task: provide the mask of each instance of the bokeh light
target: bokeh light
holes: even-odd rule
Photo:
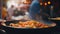
[[[48,0],[48,4],[51,4],[50,0],[49,2]]]
[[[46,6],[47,4],[45,1],[44,5]]]

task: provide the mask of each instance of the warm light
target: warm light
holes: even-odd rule
[[[7,1],[7,5],[8,9],[11,5],[14,5],[16,7],[19,5],[17,4],[22,4],[24,1],[26,4],[26,0],[9,0]]]
[[[42,5],[42,3],[39,4]]]
[[[26,3],[27,3],[26,0],[23,2]]]
[[[47,5],[47,3],[44,4]]]
[[[49,2],[48,0],[48,4],[51,4],[50,0]]]
[[[29,4],[30,2],[31,1],[25,0],[24,3]]]
[[[16,7],[18,6],[17,2],[16,4],[17,0],[10,0],[8,1],[7,2],[7,8],[10,8],[12,4],[13,5]]]

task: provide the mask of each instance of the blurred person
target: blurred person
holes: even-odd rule
[[[39,21],[43,19],[46,19],[47,21],[47,18],[45,18],[50,16],[46,13],[45,13],[43,9],[45,8],[41,8],[40,1],[41,0],[33,0],[30,6],[29,10],[29,14],[31,19]],[[44,17],[43,18],[43,16],[44,16]]]
[[[2,11],[2,19],[6,19],[7,14],[7,10],[5,6],[3,4]]]
[[[40,0],[33,0],[31,4],[29,9],[29,13],[30,19],[39,21],[40,22],[44,23],[50,25],[48,24],[53,24],[54,25],[51,21],[48,21],[48,17],[49,15],[45,13],[41,12],[40,8],[41,8],[40,4]],[[41,21],[40,19],[40,16],[43,17]],[[45,19],[45,20],[44,21],[44,19]],[[52,26],[53,25],[51,25],[51,26]]]
[[[33,20],[39,20],[39,15],[38,15],[40,11],[40,0],[33,0],[30,6],[29,11],[30,18]]]
[[[11,20],[11,18],[13,15],[14,9],[14,5],[11,5],[11,7],[7,9],[8,14],[8,18],[7,19]]]

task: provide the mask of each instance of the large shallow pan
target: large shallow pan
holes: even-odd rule
[[[26,20],[14,20],[12,21],[7,21],[4,23],[8,26],[1,25],[3,26],[1,28],[5,30],[8,34],[13,34],[11,33],[15,34],[19,34],[25,32],[25,33],[30,32],[32,33],[35,29],[36,30],[35,33],[37,30],[38,29],[38,31],[42,32],[41,31],[43,32],[44,31],[48,30],[46,31],[49,31],[55,28],[56,27],[46,28],[40,29],[42,28],[33,29],[25,28],[17,28],[9,27],[8,25],[11,23],[16,23],[20,21],[28,21]]]

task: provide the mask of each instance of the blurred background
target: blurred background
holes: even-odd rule
[[[7,13],[8,9],[10,9],[11,8],[11,5],[13,8],[15,12],[14,12],[13,16],[23,15],[24,16],[26,12],[27,15],[29,11],[30,4],[32,3],[33,0],[0,0],[0,19],[6,19],[6,17],[8,17],[9,16],[9,20],[11,16],[8,15]],[[53,17],[60,17],[60,0],[40,0],[40,6],[42,7],[40,9],[44,10],[42,12],[48,14],[52,19]],[[47,31],[47,32],[49,31],[52,32],[53,29],[54,32],[58,32],[59,34],[60,32],[57,31],[60,31],[60,21],[56,20],[56,21],[52,21],[55,22],[57,24],[57,26],[51,29],[48,30],[45,30],[46,31],[42,30],[42,32],[44,31],[44,32]],[[17,13],[15,13],[17,11]],[[13,13],[12,11],[11,13]],[[12,9],[11,9],[12,10]],[[20,11],[20,12],[19,12]],[[8,18],[7,19],[8,19]],[[19,19],[19,18],[18,18]],[[55,33],[54,34],[55,34]]]
[[[60,0],[40,0],[40,5],[41,5],[41,7],[44,7],[42,9],[44,8],[44,11],[43,12],[48,13],[51,17],[60,17],[59,13],[60,14],[60,4],[59,3],[60,3],[59,1],[60,1]],[[9,8],[11,5],[14,5],[15,7],[18,7],[18,8],[23,8],[23,10],[28,10],[29,6],[33,0],[2,0],[3,3],[2,4],[6,7],[6,9]],[[22,6],[22,4],[25,4]],[[23,7],[24,7],[24,8]]]

